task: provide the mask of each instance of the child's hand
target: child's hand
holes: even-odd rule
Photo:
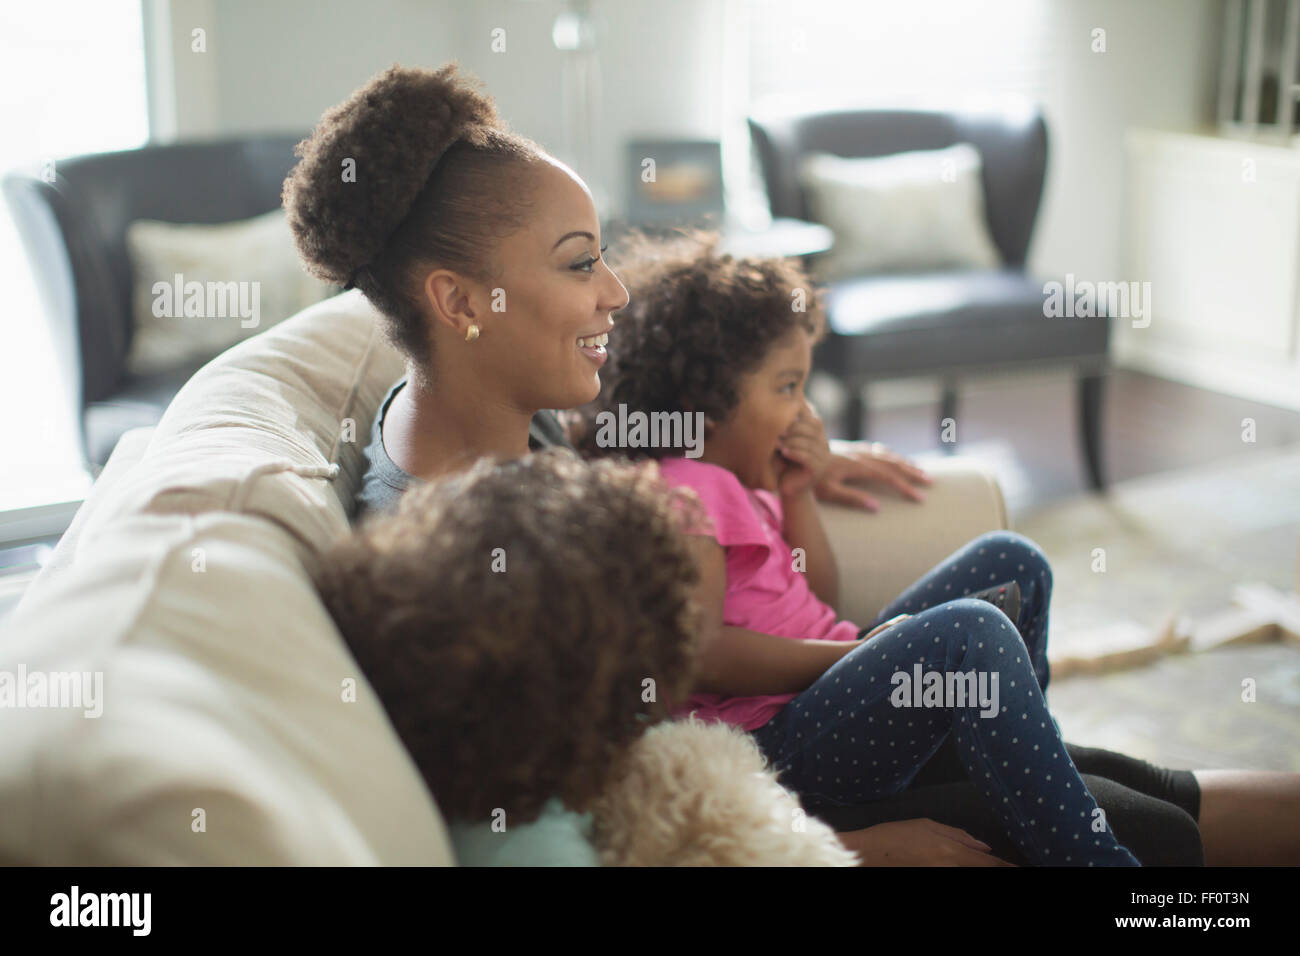
[[[863,641],[869,640],[877,634],[911,617],[911,614],[900,614],[881,624],[872,630],[866,635],[859,640]]]
[[[778,485],[782,497],[789,498],[795,497],[813,486],[825,472],[831,460],[831,454],[823,422],[814,408],[805,398],[803,409],[795,422],[783,437],[777,449],[787,465],[778,476]]]

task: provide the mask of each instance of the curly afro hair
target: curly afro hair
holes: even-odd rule
[[[462,76],[454,61],[435,71],[395,66],[373,78],[342,103],[326,111],[311,135],[295,148],[300,159],[284,183],[282,197],[298,252],[307,270],[321,279],[359,288],[386,318],[386,333],[395,346],[420,367],[427,365],[430,343],[421,293],[422,279],[432,267],[445,267],[487,284],[500,271],[494,254],[497,241],[525,224],[531,193],[528,171],[545,153],[536,143],[509,130],[497,114],[493,101]]]
[[[631,743],[687,695],[694,674],[700,610],[693,597],[699,574],[683,531],[704,513],[692,491],[667,486],[652,463],[586,462],[568,450],[555,447],[501,465],[486,457],[464,473],[410,489],[392,513],[373,517],[327,552],[316,574],[322,598],[448,820],[484,821],[502,807],[512,822],[532,822],[552,796],[581,813],[619,771]]]
[[[826,335],[826,322],[822,292],[804,270],[791,260],[774,258],[736,258],[718,252],[719,233],[684,229],[671,236],[652,236],[638,229],[618,241],[618,259],[610,261],[630,295],[629,305],[617,314],[608,344],[609,358],[602,371],[599,397],[570,416],[575,446],[587,457],[612,453],[596,445],[596,416],[624,404],[630,412],[701,412],[713,422],[724,422],[739,403],[741,378],[759,366],[770,348],[798,328],[805,330],[816,344]],[[618,449],[620,456],[661,458],[680,453],[670,447]]]

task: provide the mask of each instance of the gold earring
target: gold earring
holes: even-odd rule
[[[466,335],[466,341],[471,342],[478,338],[480,333],[480,330],[478,324],[471,324],[468,329]]]

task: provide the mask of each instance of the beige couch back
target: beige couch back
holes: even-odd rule
[[[24,677],[23,700],[4,713],[0,745],[0,860],[48,864],[278,863],[283,864],[450,864],[444,825],[420,777],[316,595],[309,572],[319,551],[346,531],[370,424],[387,387],[401,374],[401,362],[376,332],[374,311],[358,292],[328,300],[225,353],[198,373],[174,399],[138,465],[119,475],[80,517],[71,564],[38,580],[0,640],[0,673]]]

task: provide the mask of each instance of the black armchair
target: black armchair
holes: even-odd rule
[[[133,330],[131,307],[132,280],[125,239],[127,224],[139,219],[212,224],[249,218],[280,207],[282,183],[296,161],[292,149],[305,135],[278,134],[158,146],[57,160],[54,182],[13,172],[3,179],[3,189],[28,254],[65,378],[76,387],[83,451],[89,464],[102,465],[125,430],[157,421],[175,393],[195,369],[181,368],[150,376],[130,376],[125,368]]]
[[[845,157],[867,157],[971,143],[981,155],[988,227],[1005,265],[999,269],[872,275],[829,283],[826,292],[831,334],[817,352],[817,366],[842,381],[851,395],[845,424],[851,438],[862,435],[866,413],[862,390],[869,381],[933,374],[943,382],[942,419],[956,416],[957,382],[964,377],[1056,365],[1077,371],[1080,436],[1092,489],[1105,487],[1099,448],[1102,388],[1108,362],[1109,322],[1104,318],[1045,318],[1043,284],[1024,273],[1024,263],[1042,192],[1047,160],[1047,126],[1035,108],[989,113],[867,109],[813,112],[780,112],[750,117],[748,121],[774,216],[811,218],[797,172],[804,154],[821,151]]]

